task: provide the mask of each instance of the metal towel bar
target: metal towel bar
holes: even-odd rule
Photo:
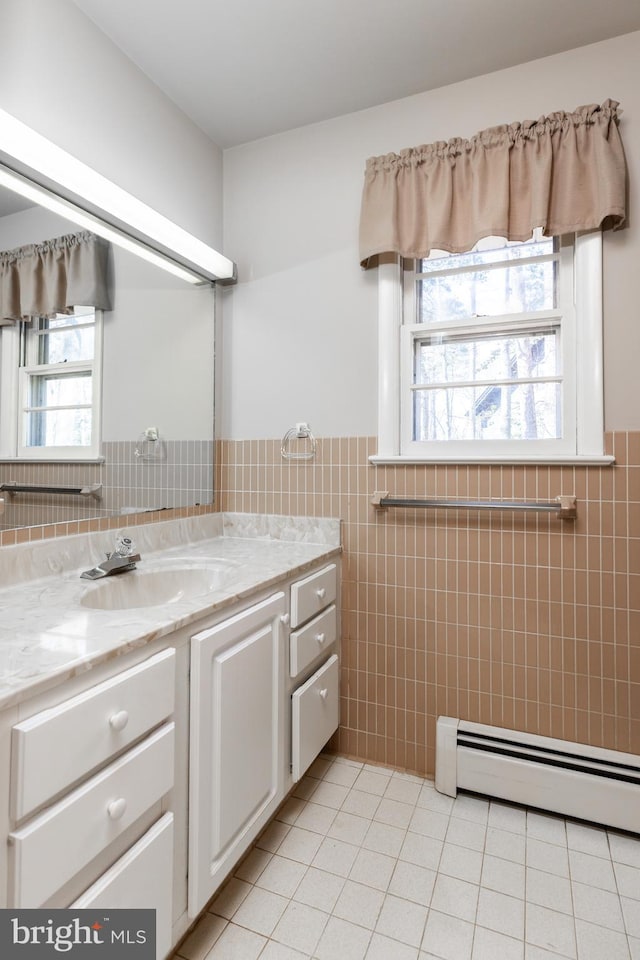
[[[577,519],[577,501],[575,496],[558,496],[552,501],[542,501],[470,500],[416,499],[390,497],[387,491],[376,491],[373,496],[371,502],[377,509],[385,509],[391,507],[473,510],[509,511],[522,512],[555,513],[559,519],[568,520]]]
[[[69,487],[38,485],[23,485],[15,483],[2,483],[0,486],[0,491],[7,492],[11,497],[17,493],[38,493],[55,494],[78,495],[86,497],[92,497],[97,500],[101,499],[102,495],[102,484],[95,484],[82,487]]]

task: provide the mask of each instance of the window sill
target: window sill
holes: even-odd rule
[[[495,466],[528,465],[540,466],[551,465],[607,466],[615,464],[615,457],[611,455],[603,455],[528,457],[462,458],[445,458],[441,457],[430,459],[407,456],[391,456],[373,455],[368,458],[370,463],[376,466],[388,465],[392,466],[413,465],[431,466],[438,465],[491,465]]]

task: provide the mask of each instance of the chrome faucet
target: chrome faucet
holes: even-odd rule
[[[123,536],[117,538],[114,551],[106,554],[106,559],[94,567],[81,573],[81,578],[94,580],[136,569],[136,562],[141,559],[140,553],[135,553],[131,538]]]

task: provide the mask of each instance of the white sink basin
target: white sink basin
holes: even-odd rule
[[[80,600],[81,605],[88,608],[102,610],[114,610],[163,605],[202,596],[223,586],[234,575],[236,564],[225,561],[193,565],[156,566],[145,570],[141,565],[134,571],[107,577],[90,586]]]

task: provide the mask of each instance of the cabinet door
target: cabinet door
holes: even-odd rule
[[[281,638],[281,618],[285,611],[284,593],[277,594],[192,638],[189,871],[189,916],[196,916],[213,893],[233,863],[242,855],[281,801],[284,781],[282,749],[284,734],[283,708],[284,654]]]

